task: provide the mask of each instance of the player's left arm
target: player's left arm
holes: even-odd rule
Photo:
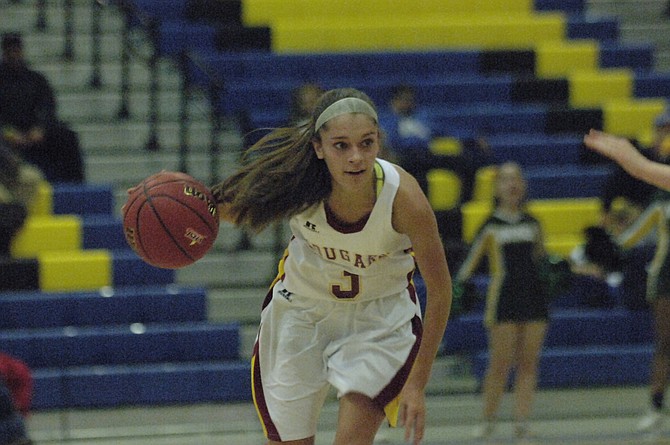
[[[444,249],[439,233],[435,215],[426,197],[415,179],[402,169],[400,185],[393,207],[393,225],[396,231],[406,234],[411,240],[418,268],[426,284],[427,294],[423,336],[418,355],[402,394],[401,407],[401,420],[406,428],[407,441],[413,433],[414,443],[418,444],[422,437],[425,425],[425,400],[424,390],[429,381],[434,360],[443,338],[452,303],[452,284]]]
[[[584,136],[584,143],[586,147],[607,157],[615,161],[632,176],[655,186],[666,190],[670,190],[670,165],[655,162],[645,157],[638,151],[628,139],[611,134],[595,130],[591,130],[588,134]]]

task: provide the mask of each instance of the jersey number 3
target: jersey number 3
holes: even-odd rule
[[[343,299],[353,299],[359,294],[360,290],[360,277],[361,276],[344,271],[342,276],[349,279],[350,284],[348,289],[344,288],[338,284],[331,285],[331,292],[336,298]]]

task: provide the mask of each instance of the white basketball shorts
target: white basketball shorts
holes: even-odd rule
[[[331,385],[336,388],[339,397],[349,393],[360,393],[372,398],[383,410],[394,404],[406,380],[419,347],[421,332],[420,308],[415,295],[408,290],[389,296],[361,302],[317,299],[289,293],[280,280],[272,290],[272,298],[262,311],[261,322],[252,360],[252,380],[254,401],[267,438],[277,441],[290,441],[314,436],[320,411]],[[396,425],[390,411],[386,409],[390,425]],[[398,417],[396,408],[392,414]]]

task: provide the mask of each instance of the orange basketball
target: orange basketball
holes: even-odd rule
[[[124,231],[127,242],[144,261],[156,267],[171,269],[181,268],[189,265],[201,258],[210,250],[218,234],[219,220],[216,203],[211,191],[203,184],[189,175],[178,172],[163,171],[149,177],[129,191],[128,199],[122,210]]]

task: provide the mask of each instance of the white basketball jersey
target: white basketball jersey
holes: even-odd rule
[[[343,233],[329,224],[323,202],[291,218],[290,225],[293,235],[284,264],[283,282],[287,291],[306,297],[360,301],[382,297],[400,292],[408,286],[410,275],[415,266],[411,250],[411,243],[408,237],[395,231],[392,226],[392,210],[400,179],[399,173],[391,163],[378,159],[383,179],[383,184],[369,218],[361,230],[353,233]]]

